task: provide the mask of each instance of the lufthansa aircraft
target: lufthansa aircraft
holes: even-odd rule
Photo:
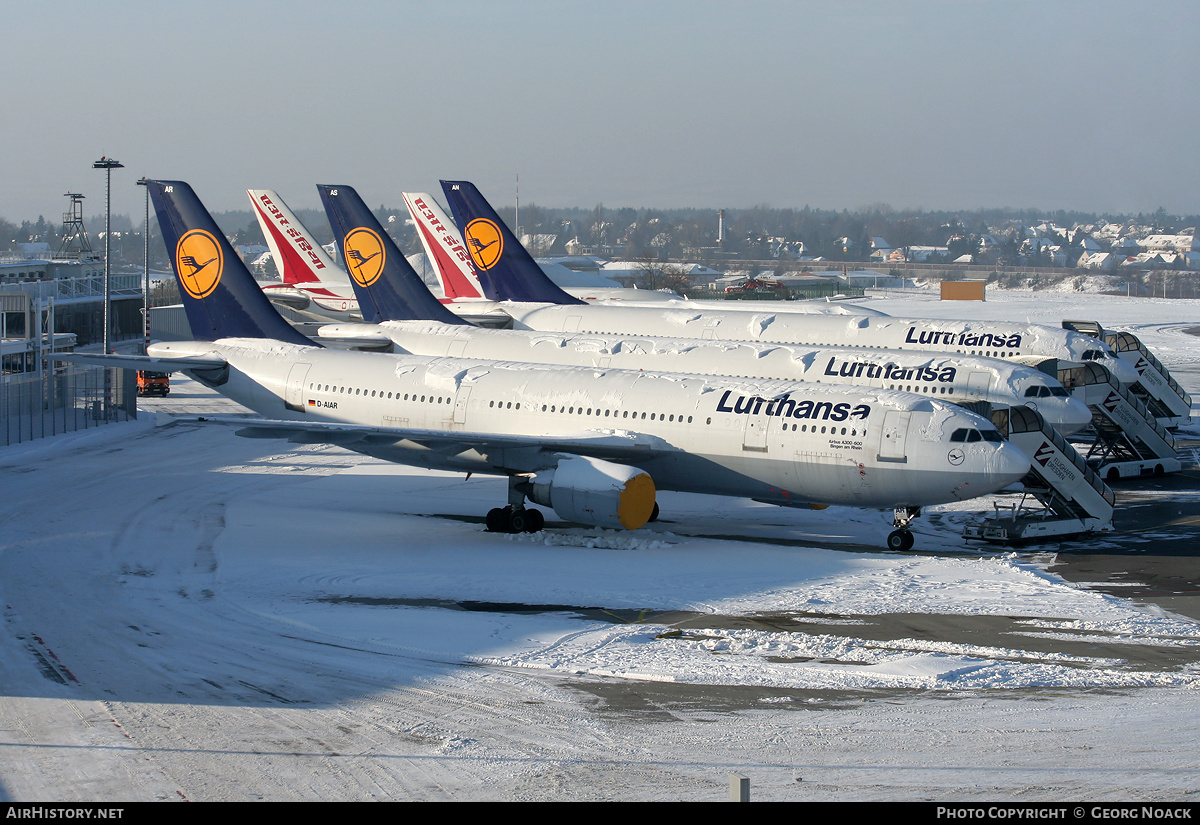
[[[482,329],[459,323],[426,293],[421,281],[353,187],[320,185],[319,190],[338,244],[346,244],[349,231],[364,226],[383,241],[387,259],[371,282],[356,278],[354,285],[361,306],[370,308],[367,315],[380,318],[379,325],[328,325],[318,330],[319,337],[378,348],[391,344],[410,354],[497,358],[589,367],[664,370],[707,375],[791,379],[902,390],[958,403],[979,401],[1035,408],[1065,436],[1090,424],[1093,415],[1083,402],[1071,396],[1056,379],[1035,369],[999,359],[951,354],[860,348],[738,343],[663,337]],[[347,260],[358,253],[348,247]]]
[[[561,291],[548,280],[476,188],[467,181],[441,181],[481,282],[504,283],[511,301],[500,305],[513,320],[513,328],[569,332],[593,332],[818,345],[837,345],[958,353],[1008,359],[1030,356],[1051,357],[1070,362],[1097,361],[1123,383],[1132,384],[1138,380],[1138,373],[1101,341],[1086,334],[1045,326],[1002,321],[959,321],[867,316],[803,315],[780,311],[770,312],[733,309],[598,305],[581,306],[575,299],[558,297]]]
[[[995,492],[1025,476],[1030,461],[985,419],[938,400],[883,390],[868,391],[780,380],[735,380],[639,371],[568,368],[516,362],[339,351],[313,345],[279,317],[187,184],[175,181],[147,181],[196,341],[152,344],[149,356],[65,356],[122,367],[182,371],[272,420],[242,423],[257,436],[331,442],[363,453],[416,466],[503,475],[509,478],[509,506],[488,513],[490,529],[516,531],[540,528],[541,514],[523,507],[526,499],[552,507],[561,518],[596,526],[635,529],[654,516],[656,489],[740,496],[783,505],[820,504],[915,508]],[[358,276],[370,281],[386,253],[378,238],[356,237],[372,231],[363,226],[349,233],[364,262]],[[891,547],[911,546],[912,535],[901,528],[888,537]]]

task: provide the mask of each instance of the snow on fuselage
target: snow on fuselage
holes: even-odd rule
[[[151,356],[217,354],[230,364],[219,391],[268,418],[379,427],[378,434],[346,446],[388,460],[440,469],[497,472],[483,456],[488,436],[535,437],[528,446],[514,448],[537,454],[536,438],[577,437],[608,439],[624,460],[648,472],[659,489],[751,497],[780,504],[813,503],[872,507],[921,506],[993,493],[1024,476],[1029,460],[981,417],[940,401],[886,390],[865,390],[778,380],[752,381],[639,371],[567,368],[527,363],[350,352],[247,339],[226,339],[211,343],[186,342],[152,345]],[[463,434],[461,451],[427,448],[418,443],[420,431]],[[950,443],[951,434],[962,429],[981,431],[984,440]],[[418,435],[388,437],[391,429],[416,431]],[[645,444],[645,460],[629,459]],[[197,372],[193,375],[207,384],[214,379]]]
[[[808,347],[797,345],[710,341],[681,338],[482,329],[420,321],[351,326],[333,325],[321,328],[321,337],[353,339],[356,334],[381,333],[405,352],[421,355],[447,355],[605,368],[653,370],[759,379],[772,378],[890,389],[931,396],[950,402],[983,401],[1010,406],[1030,405],[1063,434],[1076,433],[1092,420],[1086,404],[1070,396],[1057,380],[1031,367],[979,356],[846,347]]]
[[[620,306],[645,306],[660,307],[664,304],[670,304],[672,308],[696,309],[701,311],[714,310],[760,311],[803,314],[873,316],[886,317],[886,313],[858,304],[824,301],[687,299],[676,294],[634,289],[593,289],[563,286],[564,290],[574,297],[599,305],[614,303]]]
[[[1034,355],[1052,357],[1071,362],[1099,361],[1124,383],[1137,382],[1137,372],[1113,353],[1103,342],[1082,333],[1040,325],[997,321],[943,320],[864,316],[801,315],[782,313],[621,306],[563,306],[511,303],[503,306],[516,328],[549,331],[614,333],[735,341],[768,342],[817,346],[830,345],[956,353],[1006,359]]]

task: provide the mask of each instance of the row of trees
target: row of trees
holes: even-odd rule
[[[780,242],[803,242],[805,254],[833,260],[865,260],[870,254],[872,237],[883,237],[894,247],[947,246],[949,259],[978,250],[980,238],[988,234],[1001,241],[996,253],[1014,264],[1026,228],[1048,220],[1060,226],[1133,221],[1161,232],[1175,232],[1200,224],[1199,216],[1170,216],[1162,208],[1151,215],[1102,215],[1060,211],[1052,213],[996,209],[967,212],[896,210],[882,203],[853,210],[791,209],[762,205],[740,210],[726,210],[722,254],[757,260],[772,258]],[[718,248],[718,211],[714,209],[609,209],[598,203],[593,209],[544,207],[530,203],[520,207],[520,228],[525,234],[553,237],[555,241],[542,254],[567,255],[567,242],[576,239],[586,247],[609,250],[626,260],[703,257],[700,251]],[[46,242],[53,251],[59,247],[61,227],[40,217],[35,221],[23,221],[18,225],[0,219],[0,249],[22,242]],[[126,214],[112,216],[114,262],[141,263],[143,252],[141,219],[135,224]],[[214,218],[236,244],[261,244],[264,240],[253,215],[248,209],[214,214]],[[375,212],[403,250],[413,252],[421,248],[405,209],[380,206]],[[297,210],[299,216],[323,244],[333,236],[322,210]],[[151,220],[151,256],[161,264],[167,263],[155,220]],[[104,246],[98,241],[103,219],[95,216],[88,221],[94,247]],[[512,206],[497,210],[511,227],[518,221]]]

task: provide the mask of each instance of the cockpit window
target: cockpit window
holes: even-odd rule
[[[954,431],[950,437],[950,441],[956,443],[973,443],[982,441],[993,442],[1002,442],[1003,438],[997,429],[981,430],[974,428],[959,428]]]
[[[1054,387],[1043,385],[1035,385],[1027,388],[1024,393],[1024,397],[1031,398],[1065,397],[1070,396],[1066,389],[1060,386]]]
[[[1088,350],[1083,353],[1082,360],[1086,361],[1093,360],[1100,360],[1105,358],[1106,354],[1100,350]]]

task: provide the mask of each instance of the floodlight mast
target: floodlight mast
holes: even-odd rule
[[[124,168],[123,164],[116,160],[102,156],[100,160],[93,163],[93,169],[104,169],[106,173],[106,207],[105,256],[103,324],[103,353],[110,353],[110,286],[111,276],[110,253],[111,219],[111,171],[115,168]]]
[[[149,314],[150,292],[150,281],[148,261],[149,237],[149,209],[150,201],[148,181],[144,176],[135,183],[143,187],[145,191],[144,255],[143,313],[143,354],[148,354],[148,348],[150,341],[150,318]]]

